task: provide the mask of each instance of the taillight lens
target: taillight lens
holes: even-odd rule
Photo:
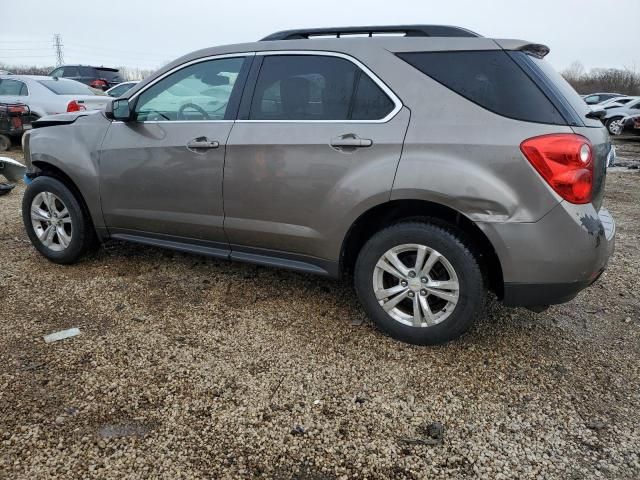
[[[586,138],[576,134],[553,134],[535,137],[524,141],[520,146],[522,152],[538,172],[561,197],[574,204],[583,204],[588,203],[592,200],[593,178],[593,146]]]
[[[90,86],[96,89],[103,89],[108,86],[106,81],[101,79],[98,79],[93,81],[90,84]]]
[[[84,110],[86,110],[86,107],[75,100],[73,100],[68,103],[67,108],[67,112],[74,112]]]

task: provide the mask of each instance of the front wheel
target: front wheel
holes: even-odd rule
[[[95,242],[95,233],[90,219],[73,192],[62,182],[54,178],[46,176],[38,176],[30,183],[25,192],[22,205],[23,224],[32,243],[39,252],[52,262],[63,264],[75,263]]]
[[[615,117],[606,121],[606,127],[610,134],[610,135],[615,136],[621,135],[623,130],[623,126],[622,117]]]
[[[405,342],[422,345],[443,343],[458,337],[470,327],[476,317],[482,312],[487,293],[483,276],[478,260],[464,241],[462,233],[436,224],[411,222],[396,224],[377,233],[363,247],[358,257],[355,272],[355,286],[360,300],[368,314],[378,327],[393,337]]]

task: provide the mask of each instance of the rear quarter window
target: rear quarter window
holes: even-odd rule
[[[527,74],[502,50],[490,51],[419,52],[397,53],[399,57],[422,72],[453,91],[484,108],[502,116],[518,120],[539,123],[563,125],[568,124],[553,104]]]

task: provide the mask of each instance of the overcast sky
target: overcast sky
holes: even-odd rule
[[[110,0],[106,2],[92,2],[88,0],[0,0],[0,63],[26,65],[54,65],[53,34],[61,33],[65,63],[156,68],[185,53],[203,47],[256,40],[274,31],[293,28],[378,24],[446,24],[463,26],[488,37],[525,39],[551,46],[549,61],[560,70],[578,60],[588,69],[594,67],[628,67],[640,69],[640,0],[482,0],[316,0],[312,2],[301,0],[170,0]]]

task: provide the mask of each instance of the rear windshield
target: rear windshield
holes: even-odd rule
[[[58,95],[95,95],[94,91],[87,86],[79,82],[68,80],[53,80],[39,80],[38,82],[53,92]]]
[[[488,110],[505,117],[531,122],[562,125],[567,123],[553,104],[538,87],[510,57],[502,50],[490,51],[415,52],[397,53],[399,57],[430,77],[462,96]]]
[[[120,79],[120,76],[119,71],[114,71],[106,69],[96,68],[96,73],[99,78],[102,78],[111,81]]]

